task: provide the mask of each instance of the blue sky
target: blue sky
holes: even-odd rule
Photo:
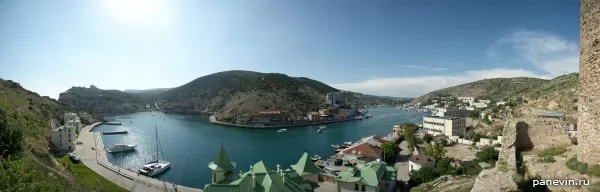
[[[417,96],[437,89],[487,78],[529,76],[547,78],[578,71],[579,35],[579,1],[515,0],[491,1],[469,0],[394,1],[320,0],[287,1],[275,0],[223,0],[215,1],[193,0],[128,0],[66,1],[0,0],[0,78],[15,80],[26,88],[54,98],[71,87],[95,85],[103,89],[142,89],[180,86],[198,77],[226,70],[249,70],[263,72],[275,72],[312,78],[341,89],[377,95],[398,96]]]

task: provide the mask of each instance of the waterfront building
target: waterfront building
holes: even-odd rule
[[[288,124],[287,117],[286,113],[283,111],[264,111],[256,114],[251,117],[251,123],[254,125],[269,126],[273,125],[277,125]]]
[[[236,124],[246,124],[251,120],[250,115],[246,114],[242,114],[237,116],[236,117]]]
[[[310,112],[309,114],[308,112],[308,116],[307,114],[309,120],[311,121],[315,121],[320,120],[321,114],[318,113],[320,112]]]
[[[77,113],[66,113],[63,118],[64,118],[65,125],[76,127],[75,128],[76,133],[79,133],[80,129],[83,127],[79,117],[78,117]]]
[[[451,117],[447,116],[443,117],[435,116],[431,116],[427,117],[423,117],[423,130],[435,136],[437,135],[456,136],[464,136],[466,133],[466,119],[461,117]]]
[[[234,162],[230,161],[221,143],[221,148],[217,157],[216,161],[209,163],[209,167],[212,171],[212,183],[205,186],[203,192],[221,192],[225,191],[254,192],[274,191],[305,192],[312,192],[317,185],[318,175],[323,172],[312,161],[306,151],[300,158],[297,163],[284,170],[278,164],[276,170],[272,170],[261,161],[256,163],[250,167],[249,171],[236,174],[234,172],[236,165]]]
[[[327,94],[325,102],[326,102],[326,104],[334,107],[338,107],[351,104],[349,103],[351,97],[352,99],[352,95],[348,92],[342,91],[338,92],[331,92]]]
[[[397,170],[392,166],[387,166],[387,164],[379,160],[366,163],[363,161],[359,161],[356,166],[341,171],[336,178],[338,191],[357,191],[380,192],[393,192],[395,188]]]
[[[425,155],[414,155],[416,156],[411,156],[409,159],[409,173],[412,173],[412,171],[417,171],[424,167],[434,167],[435,165],[436,160],[433,157]]]

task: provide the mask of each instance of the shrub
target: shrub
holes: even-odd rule
[[[555,161],[555,160],[553,156],[545,156],[541,158],[540,161],[544,163],[554,163]]]
[[[483,162],[492,163],[498,160],[499,152],[500,151],[498,151],[492,147],[488,146],[487,146],[483,148],[478,152],[476,153],[476,157],[478,161]]]
[[[570,140],[571,138],[571,142],[573,145],[577,145],[578,144],[578,140],[577,137],[571,137]]]
[[[429,134],[425,134],[422,139],[423,139],[424,142],[429,143],[433,140],[433,135]]]
[[[424,183],[435,180],[440,175],[431,167],[424,167],[417,171],[412,171],[410,182],[411,186],[417,186],[423,183]]]

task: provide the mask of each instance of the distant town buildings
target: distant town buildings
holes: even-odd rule
[[[341,91],[339,92],[331,92],[327,94],[326,99],[326,104],[334,107],[338,107],[351,104],[350,103],[350,98],[351,100],[352,96],[349,92]]]
[[[64,114],[64,126],[58,126],[56,121],[52,121],[53,128],[51,135],[51,142],[57,149],[62,150],[74,150],[76,146],[76,135],[80,130],[82,126],[81,122],[78,117],[76,113],[68,113]]]
[[[423,117],[423,130],[435,136],[437,135],[456,136],[464,136],[466,133],[466,119],[461,117],[447,117],[431,116],[429,117]]]
[[[471,103],[475,101],[475,98],[473,97],[458,97],[457,99],[462,102],[465,103]]]
[[[488,104],[487,103],[477,102],[473,102],[475,103],[471,103],[471,107],[472,106],[478,109],[483,108],[489,107],[488,106]]]

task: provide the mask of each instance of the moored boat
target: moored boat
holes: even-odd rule
[[[152,161],[150,162],[142,166],[142,167],[139,171],[139,173],[152,177],[160,174],[170,168],[171,163],[167,161],[161,160],[161,156],[163,160],[165,156],[162,156],[162,153],[159,153],[159,150],[162,151],[160,144],[159,136],[158,135],[157,129],[155,126],[156,132],[157,149],[156,158],[158,160]]]
[[[124,152],[128,151],[133,150],[137,147],[137,145],[129,144],[116,144],[109,148],[107,148],[107,151],[111,153]]]
[[[322,158],[318,155],[314,155],[311,159],[314,161],[322,160],[320,159]]]
[[[287,132],[287,129],[281,129],[276,132],[279,133]]]

